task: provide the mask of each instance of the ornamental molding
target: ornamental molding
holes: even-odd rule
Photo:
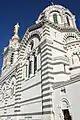
[[[46,19],[45,24],[49,24],[48,25],[56,30],[60,31],[61,32],[74,32],[78,35],[80,36],[80,32],[77,30],[79,29],[73,28],[69,26],[66,27],[66,24],[63,28],[63,24],[62,26],[56,25],[52,22],[51,23],[48,19],[47,21]]]
[[[79,40],[79,36],[75,33],[74,33],[68,32],[70,33],[65,34],[64,38],[62,39],[66,41],[67,38],[72,37],[77,39],[75,40]]]
[[[75,74],[75,75],[70,77],[70,80],[65,81],[61,82],[54,83],[52,87],[53,87],[53,90],[63,87],[67,86],[68,85],[78,82],[80,82],[80,74]]]
[[[39,41],[41,40],[41,32],[40,34],[39,30],[33,30],[35,31],[25,33],[24,37],[25,35],[25,39],[23,38],[21,42],[20,49],[19,59],[22,58],[23,58],[25,50],[27,45],[30,44],[31,40],[31,38],[36,37],[40,40]]]

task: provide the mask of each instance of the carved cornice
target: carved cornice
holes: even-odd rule
[[[32,25],[32,26],[28,28],[29,33],[30,32],[37,29],[41,28],[44,24],[44,22],[40,22],[40,23]]]
[[[80,81],[80,74],[75,74],[75,75],[70,77],[70,80],[59,82],[53,83],[53,86],[52,86],[54,90],[68,85],[75,83]]]

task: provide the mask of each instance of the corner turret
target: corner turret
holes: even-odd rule
[[[18,34],[19,28],[20,27],[18,23],[14,26],[14,34],[11,39],[10,38],[9,45],[8,46],[4,48],[3,57],[3,62],[2,71],[6,70],[7,69],[11,66],[17,61],[18,55],[19,41],[20,39]]]

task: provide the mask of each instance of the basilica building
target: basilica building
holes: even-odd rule
[[[19,24],[17,23],[14,27],[14,34],[9,41],[9,45],[8,46],[4,48],[3,57],[3,62],[0,80],[0,120],[79,120],[80,118],[80,93],[79,95],[80,87],[80,33],[76,25],[75,18],[75,16],[66,8],[60,5],[56,5],[52,4],[43,10],[40,14],[37,20],[34,24],[27,29],[21,41],[18,32],[19,28]]]

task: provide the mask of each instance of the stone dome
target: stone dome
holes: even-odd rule
[[[46,20],[53,23],[53,24],[57,25],[61,27],[69,27],[76,28],[75,20],[75,16],[69,11],[70,10],[60,5],[53,5],[53,4],[49,6],[43,10],[43,11],[39,16],[37,21],[35,22],[38,23],[42,21]]]

